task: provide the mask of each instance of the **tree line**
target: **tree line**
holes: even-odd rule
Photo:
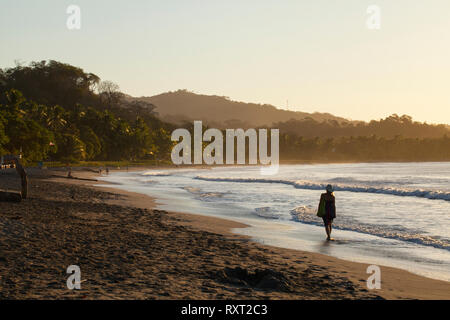
[[[172,126],[159,120],[153,112],[154,106],[127,99],[109,82],[101,82],[99,77],[72,66],[54,61],[33,63],[26,67],[22,66],[1,70],[0,79],[0,153],[23,154],[24,160],[30,162],[46,160],[69,162],[76,162],[82,160],[126,160],[149,159],[169,159],[171,147],[170,135]]]
[[[47,160],[66,162],[76,162],[82,160],[137,160],[150,159],[169,160],[172,148],[171,133],[177,127],[184,127],[193,133],[192,122],[177,126],[160,120],[155,112],[153,104],[135,99],[120,92],[118,86],[110,81],[103,81],[96,75],[73,66],[55,61],[40,61],[24,66],[18,65],[12,68],[0,69],[0,154],[22,154],[26,163]],[[448,126],[427,124],[413,121],[408,115],[393,115],[379,121],[359,122],[317,121],[311,118],[276,123],[271,127],[280,129],[280,160],[365,161],[450,161],[450,142]]]
[[[411,161],[450,161],[450,135],[444,135],[438,138],[413,138],[403,137],[398,135],[394,137],[380,137],[375,135],[367,136],[332,137],[305,137],[279,131],[279,156],[281,161],[313,161],[336,162],[347,161],[366,162],[377,161],[381,162],[394,161],[402,162]],[[194,146],[194,129],[192,123],[186,123],[182,126],[189,131],[191,136],[191,146]],[[248,163],[250,139],[247,134],[245,138],[245,163]],[[226,151],[226,129],[221,130],[223,144],[221,149]],[[267,134],[268,138],[266,144],[269,157],[271,154],[271,147],[270,130]],[[212,142],[202,141],[203,149]],[[258,154],[259,152],[260,142],[256,144]],[[209,128],[208,126],[203,126],[203,132]],[[223,150],[223,161],[225,162],[225,152]],[[235,138],[234,146],[237,147],[237,139]],[[237,160],[235,151],[234,157],[235,161]],[[258,136],[257,131],[256,129],[255,136]],[[210,155],[215,156],[215,152]],[[244,134],[249,132],[244,131]]]
[[[450,134],[449,126],[442,124],[430,124],[414,121],[411,116],[394,114],[383,119],[370,121],[369,123],[358,121],[339,122],[335,120],[326,120],[320,122],[308,117],[300,120],[296,120],[292,119],[288,121],[275,123],[273,126],[280,129],[281,132],[307,138],[322,137],[330,137],[334,138],[339,137],[375,136],[389,138],[400,136],[407,138],[440,138]]]
[[[446,135],[439,138],[407,138],[399,136],[389,138],[381,137],[375,135],[369,136],[357,136],[329,138],[323,137],[306,138],[287,134],[280,134],[280,158],[286,160],[296,160],[300,159],[305,160],[340,161],[450,161],[450,137]]]

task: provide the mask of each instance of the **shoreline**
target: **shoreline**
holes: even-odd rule
[[[311,261],[319,265],[324,264],[328,266],[330,263],[348,270],[354,280],[361,282],[366,281],[370,274],[366,273],[367,268],[369,264],[365,263],[350,261],[318,253],[278,247],[266,244],[261,244],[254,241],[249,236],[241,235],[232,231],[233,229],[250,227],[245,224],[222,218],[190,213],[178,212],[168,212],[168,214],[183,218],[183,222],[188,225],[197,229],[212,232],[217,232],[225,236],[230,237],[249,240],[264,247],[268,247],[280,252],[281,255],[286,255],[294,253],[299,253],[311,256]],[[382,282],[394,284],[385,286],[382,285],[382,289],[372,291],[387,299],[399,299],[401,295],[406,294],[406,299],[450,299],[450,282],[431,278],[415,274],[404,269],[396,268],[380,265],[382,277]],[[141,199],[144,203],[137,202],[139,207],[145,207],[153,209],[156,207],[155,198],[151,196],[122,190],[115,187],[100,187],[92,185],[92,187],[104,190],[108,190],[112,189],[119,193],[129,197],[129,204],[136,204],[136,199]],[[430,290],[434,292],[423,292],[422,290]],[[102,183],[109,183],[101,180]],[[150,205],[147,203],[150,199]],[[441,284],[443,288],[441,292]]]
[[[219,165],[215,164],[211,165],[203,164],[187,164],[175,165],[171,163],[169,164],[131,164],[130,166],[118,165],[112,163],[99,165],[96,161],[94,164],[84,163],[72,164],[71,168],[76,171],[88,171],[100,168],[110,168],[115,171],[122,171],[145,170],[183,168],[181,169],[192,168],[200,168],[205,169],[219,167],[242,167],[240,166],[260,167],[264,165],[258,164],[254,165],[250,164],[231,164],[229,165],[225,164]],[[310,165],[333,164],[369,164],[398,163],[402,164],[415,163],[449,163],[450,159],[448,160],[425,161],[403,160],[368,160],[364,161],[356,160],[338,160],[334,161],[326,160],[280,160],[278,165]],[[62,171],[66,172],[66,165],[54,166],[48,167],[44,165],[43,170]],[[38,167],[30,167],[28,168],[38,169]]]
[[[19,204],[7,204],[0,209],[0,229],[11,231],[3,235],[0,244],[0,283],[4,289],[0,294],[0,298],[23,299],[254,299],[450,299],[450,283],[419,276],[400,269],[381,266],[381,290],[366,290],[366,280],[370,275],[366,273],[367,265],[310,252],[275,247],[254,242],[248,237],[233,233],[232,229],[247,226],[230,220],[187,213],[170,212],[155,209],[155,199],[143,194],[124,191],[112,187],[98,187],[93,185],[101,181],[69,179],[54,170],[30,170],[31,182],[30,198]],[[64,289],[66,276],[64,267],[78,260],[86,281],[79,292]],[[73,171],[75,177],[92,179],[98,176],[94,171]],[[258,283],[251,282],[257,275],[262,275]]]

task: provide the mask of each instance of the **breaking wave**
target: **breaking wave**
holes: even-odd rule
[[[224,193],[216,192],[204,192],[199,188],[192,187],[188,186],[189,187],[185,187],[181,188],[183,189],[194,195],[198,198],[204,200],[210,200],[223,197]]]
[[[171,174],[167,172],[161,171],[150,171],[142,173],[139,175],[144,176],[170,176]]]
[[[391,195],[400,196],[406,196],[424,198],[435,200],[441,200],[450,201],[450,192],[431,190],[388,187],[377,187],[353,185],[334,184],[333,186],[336,191],[342,191],[364,193],[370,193]],[[327,184],[328,183],[317,183],[308,181],[296,180],[298,181],[274,179],[250,178],[238,178],[220,177],[196,176],[195,179],[207,181],[229,182],[248,183],[274,183],[290,185],[299,189],[320,190],[324,190]]]
[[[350,231],[372,235],[389,239],[399,240],[437,248],[441,249],[450,250],[450,239],[443,239],[436,237],[425,235],[417,231],[408,229],[398,226],[379,225],[363,223],[349,217],[341,216],[333,224],[333,228],[337,229]],[[290,212],[293,220],[299,222],[314,225],[322,226],[323,224],[320,218],[316,216],[316,210],[318,209],[308,206],[301,206],[294,209]]]
[[[280,215],[272,211],[273,210],[269,207],[262,207],[258,208],[255,208],[254,210],[254,214],[259,217],[266,219],[279,219],[280,217]]]

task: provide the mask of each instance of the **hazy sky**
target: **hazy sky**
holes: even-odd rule
[[[0,0],[0,67],[11,67],[16,59],[26,63],[37,60],[52,59],[78,66],[101,77],[118,83],[122,91],[135,96],[147,96],[178,89],[187,89],[198,93],[224,95],[234,100],[272,104],[285,109],[287,99],[291,110],[328,112],[349,118],[363,120],[378,119],[394,113],[407,114],[420,121],[450,123],[450,0],[355,0],[265,1],[261,0],[183,1],[167,0],[160,1],[142,0],[117,1],[105,0],[39,0]],[[71,3],[81,7],[81,30],[69,30],[66,25],[67,16],[66,9]],[[381,30],[371,30],[366,27],[367,7],[374,4],[381,8]]]

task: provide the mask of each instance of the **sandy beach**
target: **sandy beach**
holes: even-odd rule
[[[65,171],[29,169],[29,198],[19,203],[0,203],[0,299],[450,299],[450,283],[426,278],[399,269],[382,267],[382,289],[369,291],[366,285],[368,265],[346,261],[320,254],[272,247],[253,242],[248,238],[231,233],[231,228],[244,228],[245,225],[217,218],[157,210],[151,197],[109,188],[93,187],[98,173],[86,170],[76,170],[72,173],[77,179],[67,179]],[[81,290],[69,290],[66,286],[67,275],[66,270],[69,265],[78,265],[81,269]],[[0,178],[0,188],[17,188],[19,182],[14,172],[2,171]]]

